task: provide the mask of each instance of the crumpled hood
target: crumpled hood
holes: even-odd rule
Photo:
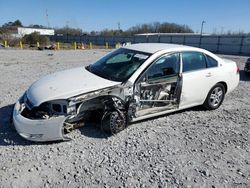
[[[34,106],[38,106],[42,103],[48,101],[59,99],[64,99],[89,92],[121,84],[121,82],[116,82],[104,79],[96,75],[91,73],[84,68],[86,67],[81,67],[59,72],[54,73],[46,76],[33,83],[27,91],[27,96],[30,101]]]

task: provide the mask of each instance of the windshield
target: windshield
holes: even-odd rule
[[[105,56],[99,60],[95,63],[86,67],[87,70],[99,76],[113,81],[117,81],[124,82],[148,59],[151,54],[136,51],[122,48],[118,49]]]

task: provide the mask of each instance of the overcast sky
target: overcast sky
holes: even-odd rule
[[[207,22],[204,25],[204,32],[210,33],[213,32],[221,33],[230,30],[236,32],[240,31],[250,32],[250,0],[171,0],[173,1],[164,0],[81,0],[0,0],[0,8],[1,12],[0,21],[0,25],[1,25],[9,21],[14,21],[19,18],[24,25],[27,26],[31,24],[48,25],[46,17],[46,9],[48,14],[49,25],[52,27],[62,27],[67,25],[71,27],[77,27],[83,29],[83,31],[100,30],[107,28],[110,29],[117,29],[119,21],[121,29],[126,29],[137,24],[149,23],[157,21],[162,22],[173,22],[179,24],[185,24],[191,27],[195,32],[200,31],[201,24],[203,20]]]

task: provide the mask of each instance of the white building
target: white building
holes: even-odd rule
[[[12,34],[16,36],[14,37],[23,37],[25,35],[32,34],[30,33],[37,32],[41,34],[39,35],[53,35],[55,34],[55,30],[54,29],[38,28],[21,27],[17,27],[17,30]]]

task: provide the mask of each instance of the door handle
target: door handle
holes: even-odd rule
[[[211,72],[210,72],[206,74],[206,77],[211,77],[212,76]]]

